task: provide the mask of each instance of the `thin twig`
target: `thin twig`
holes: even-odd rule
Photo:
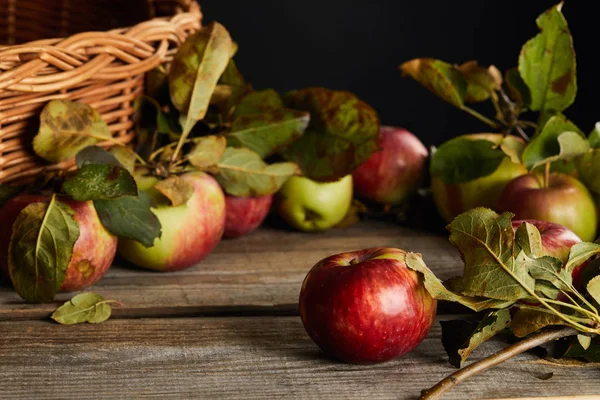
[[[481,121],[486,124],[495,129],[499,129],[500,128],[500,124],[488,118],[471,108],[467,106],[462,106],[462,108],[461,109],[465,111]]]
[[[578,330],[571,328],[562,328],[557,330],[549,330],[533,335],[490,356],[476,362],[448,376],[434,386],[427,390],[423,390],[421,395],[420,400],[428,400],[439,399],[445,393],[458,384],[475,375],[485,371],[513,357],[538,346],[557,339],[578,334]]]
[[[517,125],[515,128],[517,132],[518,132],[521,137],[522,138],[527,142],[529,142],[530,139],[526,132],[523,130],[521,126]]]

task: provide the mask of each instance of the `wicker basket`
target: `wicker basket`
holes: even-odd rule
[[[128,144],[133,138],[132,126],[133,100],[144,90],[144,74],[161,63],[167,65],[179,44],[200,27],[201,13],[198,4],[192,0],[0,0],[0,123],[0,183],[24,183],[30,181],[43,170],[70,168],[74,161],[50,165],[37,158],[31,148],[32,137],[38,131],[40,110],[51,99],[70,99],[87,103],[99,111],[109,126],[114,138]],[[65,39],[51,39],[58,36]]]

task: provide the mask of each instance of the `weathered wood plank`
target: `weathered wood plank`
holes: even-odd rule
[[[119,317],[194,315],[201,313],[251,311],[275,311],[285,313],[295,313],[300,285],[309,269],[320,259],[336,253],[378,246],[398,247],[403,249],[422,253],[429,267],[442,279],[456,275],[462,267],[458,252],[450,245],[446,237],[413,231],[391,223],[369,221],[344,230],[338,229],[319,234],[308,234],[270,228],[264,228],[248,236],[234,240],[224,241],[205,261],[190,269],[174,273],[160,273],[141,270],[132,267],[114,266],[100,282],[90,289],[100,293],[108,298],[124,301],[125,307],[114,312]],[[9,288],[0,286],[0,320],[33,319],[46,318],[56,306],[70,298],[71,294],[61,294],[53,304],[37,305],[26,304]]]
[[[115,319],[100,325],[81,325],[69,327],[42,321],[20,321],[0,322],[0,398],[73,399],[92,398],[129,399],[144,396],[158,398],[294,398],[361,399],[416,398],[421,389],[430,386],[454,370],[447,364],[440,340],[440,331],[438,323],[428,337],[416,350],[400,360],[372,366],[347,365],[325,358],[307,336],[298,317],[229,317],[221,318]],[[600,370],[592,368],[560,366],[540,361],[533,355],[523,355],[454,388],[446,399],[504,398],[528,396],[600,394]],[[473,360],[500,348],[501,342],[495,341],[486,344],[472,355]],[[539,377],[550,372],[555,373],[551,379],[542,381]]]

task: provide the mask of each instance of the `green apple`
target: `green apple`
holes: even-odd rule
[[[136,177],[139,189],[143,190],[155,201],[156,205],[152,210],[158,218],[162,227],[162,234],[160,238],[155,239],[153,246],[148,249],[135,240],[119,239],[118,253],[129,261],[140,267],[161,271],[174,271],[193,266],[203,259],[220,243],[225,224],[225,198],[221,188],[214,178],[207,174],[200,172],[193,172],[180,176],[192,185],[193,193],[186,203],[178,206],[172,206],[167,198],[158,191],[154,186],[158,181],[156,177]]]
[[[288,224],[297,229],[309,232],[327,230],[342,221],[351,206],[353,193],[352,175],[347,175],[338,181],[332,182],[317,182],[304,177],[295,176],[290,178],[282,187],[277,195],[277,209],[280,215]]]
[[[513,163],[507,155],[502,161],[496,170],[492,174],[468,182],[457,184],[446,184],[436,177],[432,177],[431,184],[433,199],[440,214],[446,222],[450,222],[458,215],[470,209],[477,207],[483,207],[494,208],[505,186],[515,178],[525,174],[528,172],[525,166],[519,163]],[[463,137],[475,140],[486,140],[499,144],[503,137],[503,134],[484,133],[482,134],[476,134],[464,135]]]

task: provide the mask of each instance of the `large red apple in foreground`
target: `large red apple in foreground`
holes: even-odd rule
[[[399,204],[416,191],[423,180],[426,167],[426,162],[428,151],[421,141],[412,133],[402,128],[386,126],[380,128],[379,142],[380,150],[373,153],[368,160],[353,172],[354,186],[356,191],[360,196],[377,202],[389,204]]]
[[[127,260],[138,266],[159,271],[175,271],[193,266],[202,260],[220,243],[225,228],[225,198],[221,188],[213,177],[203,172],[192,172],[180,176],[193,186],[193,193],[186,203],[176,206],[172,206],[166,197],[153,187],[159,181],[154,177],[147,177],[137,178],[138,188],[145,191],[158,204],[152,210],[158,218],[162,227],[162,234],[160,238],[155,239],[153,246],[149,248],[144,247],[139,241],[124,239],[119,240],[118,252]]]
[[[95,283],[101,279],[112,264],[117,248],[117,238],[105,229],[98,216],[92,202],[80,202],[63,198],[58,198],[59,201],[71,207],[75,212],[74,217],[79,226],[80,234],[74,245],[73,252],[66,273],[65,279],[59,291],[74,291],[83,289]],[[40,202],[49,202],[50,198],[46,196],[22,194],[12,198],[6,202],[0,210],[0,266],[3,276],[8,277],[8,249],[12,232],[12,227],[22,209],[31,203]]]
[[[225,195],[226,215],[225,228],[223,238],[236,238],[250,233],[260,226],[266,217],[272,204],[273,196],[271,195],[256,197],[241,197]]]
[[[584,241],[593,241],[596,237],[597,214],[595,205],[592,196],[583,184],[574,177],[561,173],[550,173],[548,186],[545,188],[543,175],[538,173],[531,173],[519,177],[511,181],[504,189],[499,199],[497,209],[501,211],[509,211],[515,214],[517,219],[533,219],[553,222],[564,226],[572,231]]]
[[[352,363],[374,363],[394,359],[414,349],[426,336],[435,318],[436,302],[425,289],[419,274],[407,268],[405,261],[406,251],[390,248],[372,248],[359,251],[333,255],[317,263],[304,279],[299,301],[301,319],[308,334],[325,353],[344,361]]]

